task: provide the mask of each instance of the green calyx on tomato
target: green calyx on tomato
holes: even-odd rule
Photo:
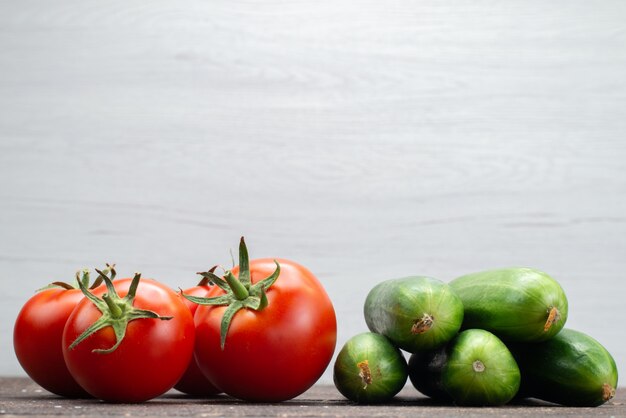
[[[223,279],[214,273],[215,268],[207,272],[198,273],[222,289],[226,294],[219,296],[206,298],[183,294],[184,297],[192,302],[202,305],[223,306],[228,306],[221,321],[220,330],[220,340],[222,351],[225,346],[226,338],[230,324],[235,314],[243,308],[260,311],[268,307],[267,291],[275,282],[280,274],[280,264],[275,259],[276,269],[271,275],[252,285],[250,271],[248,251],[243,236],[239,246],[239,275],[237,279],[230,270],[226,270]]]
[[[213,280],[211,277],[219,266],[215,265],[210,269],[206,272],[196,273],[202,276],[202,278],[198,283],[196,286],[213,286],[214,284]]]
[[[126,334],[128,323],[134,320],[149,318],[164,320],[172,319],[172,317],[161,316],[153,311],[134,308],[133,303],[139,283],[141,275],[140,273],[135,273],[126,296],[122,298],[118,295],[113,283],[116,273],[114,266],[107,266],[111,276],[110,278],[102,271],[96,269],[99,275],[99,278],[105,282],[107,289],[107,293],[103,294],[101,299],[91,293],[84,285],[82,281],[78,281],[79,286],[84,295],[95,305],[102,314],[102,316],[73,341],[69,348],[73,349],[84,340],[93,334],[102,329],[109,326],[113,328],[116,339],[115,345],[107,349],[94,349],[93,352],[100,354],[108,354],[116,350],[123,340]]]
[[[86,288],[93,289],[99,286],[102,282],[102,277],[98,276],[98,277],[91,286],[89,285],[90,281],[90,274],[88,269],[84,269],[76,271],[74,282],[71,284],[66,282],[58,281],[53,282],[46,286],[37,290],[37,292],[53,288],[61,288],[66,290],[79,289],[81,285]],[[106,268],[102,270],[105,274],[109,274],[110,270],[115,267],[112,265],[106,264]]]

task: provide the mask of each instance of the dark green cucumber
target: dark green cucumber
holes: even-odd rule
[[[544,272],[528,268],[508,268],[469,274],[453,280],[450,285],[461,299],[465,308],[463,329],[476,328],[491,331],[504,341],[542,341],[550,339],[562,329],[566,321],[568,312],[568,304],[566,296],[559,283]]]
[[[606,349],[597,341],[584,333],[564,328],[560,333],[548,341],[537,343],[522,343],[508,344],[511,351],[518,362],[522,375],[522,381],[523,393],[528,396],[568,406],[597,406],[603,404],[614,396],[618,378],[618,373],[614,359]]]
[[[418,276],[384,281],[375,286],[369,293],[365,301],[364,312],[367,325],[371,331],[385,335],[397,346],[411,353],[421,350],[433,349],[443,345],[457,334],[463,321],[463,306],[459,298],[446,283],[433,278]]]
[[[441,381],[444,389],[458,405],[491,406],[503,405],[510,401],[517,393],[520,383],[520,371],[514,358],[504,343],[492,333],[484,330],[471,329],[461,332],[448,346],[447,360],[443,368]]]
[[[442,375],[443,369],[447,361],[447,354],[446,345],[437,349],[417,352],[411,355],[408,364],[409,378],[413,386],[421,393],[427,396],[440,401],[450,401],[451,397],[444,389],[442,381]]]
[[[361,403],[375,403],[389,401],[402,389],[406,382],[408,374],[406,361],[400,350],[393,345],[387,338],[381,335],[367,332],[355,336],[348,340],[339,353],[335,362],[333,376],[335,385],[341,394],[353,401]]]

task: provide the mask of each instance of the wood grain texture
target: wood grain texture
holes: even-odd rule
[[[222,395],[206,399],[189,397],[173,390],[162,396],[142,404],[112,404],[90,399],[64,399],[44,391],[28,378],[5,378],[0,378],[0,414],[7,417],[22,416],[71,416],[94,417],[144,416],[257,417],[296,417],[300,416],[317,417],[388,417],[392,416],[431,417],[473,417],[496,416],[519,417],[553,416],[558,417],[590,417],[623,416],[626,411],[626,388],[620,388],[613,399],[597,408],[584,408],[564,407],[533,399],[520,401],[501,407],[468,408],[439,403],[424,397],[408,384],[391,402],[377,405],[362,405],[351,402],[342,397],[335,387],[330,385],[316,385],[302,395],[292,400],[280,403],[256,403],[244,402]]]
[[[33,290],[54,279],[70,278],[76,269],[115,261],[123,275],[138,270],[178,288],[195,283],[194,272],[216,263],[227,264],[241,234],[247,237],[252,256],[281,256],[302,262],[322,280],[335,304],[339,320],[339,344],[366,328],[361,311],[366,292],[380,280],[412,274],[430,275],[447,281],[467,272],[510,265],[524,265],[546,270],[561,282],[571,300],[569,326],[592,334],[613,353],[623,375],[626,358],[624,319],[626,232],[626,6],[623,2],[535,1],[410,2],[406,1],[198,1],[184,2],[0,1],[0,374],[21,374],[11,348],[13,318]]]

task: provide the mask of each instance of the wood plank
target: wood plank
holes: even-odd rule
[[[592,408],[570,408],[534,400],[526,400],[502,407],[459,407],[437,403],[424,397],[408,386],[391,402],[379,405],[360,405],[348,401],[340,395],[334,387],[326,385],[316,385],[298,398],[281,403],[271,404],[246,403],[222,395],[208,399],[189,398],[173,391],[163,396],[141,404],[110,404],[92,400],[79,400],[65,399],[48,394],[27,378],[0,378],[0,413],[4,416],[56,416],[77,415],[89,417],[94,416],[211,416],[240,417],[277,416],[285,417],[302,416],[354,417],[359,416],[384,417],[408,416],[425,417],[499,416],[520,417],[543,416],[623,416],[626,412],[626,389],[620,387],[615,398],[600,407]]]

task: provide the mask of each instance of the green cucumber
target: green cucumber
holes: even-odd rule
[[[447,361],[447,353],[446,346],[434,350],[422,351],[411,354],[408,364],[409,379],[414,387],[421,393],[431,398],[441,401],[450,401],[451,397],[445,390],[442,383],[442,375],[443,369]]]
[[[464,275],[454,280],[449,284],[461,299],[465,308],[463,329],[476,328],[491,331],[504,341],[522,341],[526,342],[547,340],[555,336],[563,327],[566,321],[568,312],[568,304],[566,296],[559,283],[544,272],[528,268],[507,268]]]
[[[516,395],[520,385],[520,371],[514,358],[504,343],[497,337],[488,331],[476,329],[462,331],[448,346],[447,360],[442,370],[441,379],[443,387],[446,391],[458,405],[495,406],[506,404]]]
[[[350,400],[361,403],[378,403],[390,400],[405,386],[408,374],[406,361],[400,350],[393,345],[386,337],[378,334],[366,332],[355,336],[348,340],[339,353],[335,362],[333,377],[335,385],[341,394]]]
[[[375,286],[367,296],[364,308],[365,319],[368,327],[373,332],[385,335],[398,347],[411,353],[421,350],[433,349],[443,345],[457,334],[463,321],[463,306],[460,299],[446,283],[436,279],[420,276],[413,276],[404,278],[384,281]]]
[[[539,343],[524,343],[508,344],[511,351],[518,362],[522,375],[522,383],[523,393],[528,396],[568,406],[597,406],[603,404],[614,396],[617,385],[618,375],[615,361],[608,351],[597,341],[584,333],[568,329],[564,329],[551,340]]]

